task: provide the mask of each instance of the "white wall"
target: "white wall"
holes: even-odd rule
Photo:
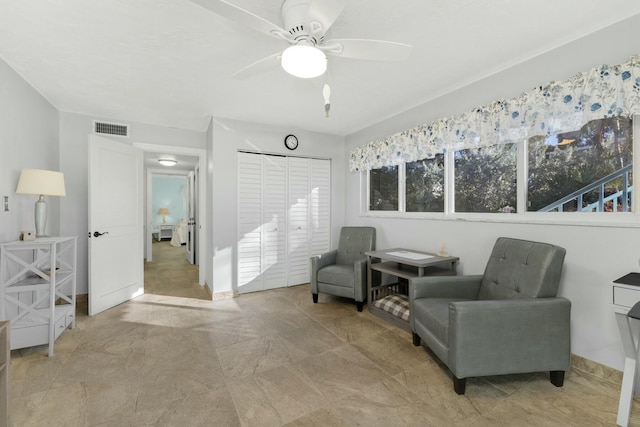
[[[207,245],[205,250],[204,265],[200,264],[200,268],[205,268],[205,282],[212,294],[213,292],[213,257],[214,253],[213,224],[213,213],[214,209],[213,196],[213,166],[214,162],[213,137],[214,122],[212,117],[209,123],[206,134],[207,153],[206,160],[206,166],[205,171],[200,171],[206,173],[206,187],[208,190],[206,196],[206,223],[210,225],[207,229],[208,234],[206,239]]]
[[[331,215],[332,241],[335,248],[339,229],[344,223],[344,182],[346,163],[346,153],[344,149],[344,138],[335,136],[292,129],[285,129],[222,119],[212,119],[208,149],[209,155],[212,181],[210,185],[212,217],[210,222],[212,242],[211,250],[212,270],[208,271],[207,282],[215,293],[237,291],[237,153],[239,149],[257,152],[272,153],[331,159],[331,178],[332,204]],[[299,148],[293,152],[286,149],[283,143],[284,137],[290,133],[296,134],[299,139]]]
[[[460,257],[461,272],[465,274],[482,274],[490,250],[497,236],[505,236],[549,242],[565,247],[567,252],[560,294],[572,300],[572,353],[621,370],[623,365],[623,351],[610,303],[610,282],[631,271],[638,271],[638,259],[640,255],[640,228],[627,228],[490,223],[436,220],[420,220],[369,218],[359,215],[360,175],[348,173],[346,181],[346,223],[377,226],[378,248],[401,246],[410,248],[437,251],[441,240],[445,240],[450,254]],[[378,138],[450,115],[458,114],[500,98],[511,98],[551,80],[565,80],[575,74],[603,64],[618,64],[626,61],[631,55],[639,53],[637,44],[629,42],[640,37],[640,17],[636,17],[605,29],[465,87],[347,137],[348,150]]]
[[[130,139],[113,137],[113,141],[121,141],[129,144],[140,143],[188,147],[192,148],[205,149],[205,133],[202,132],[157,126],[119,120],[112,120],[79,114],[60,112],[60,168],[64,172],[67,185],[67,195],[61,205],[60,212],[61,219],[60,232],[64,235],[79,236],[78,243],[78,262],[77,283],[79,295],[88,293],[88,186],[88,136],[92,131],[93,120],[103,120],[109,122],[129,124]]]
[[[35,230],[34,207],[38,196],[19,195],[15,193],[21,170],[27,168],[59,170],[58,131],[58,111],[0,58],[0,242],[17,240],[21,230]],[[58,235],[59,202],[61,198],[47,196],[48,216],[46,231],[49,235]],[[9,212],[4,212],[3,196],[9,196]]]

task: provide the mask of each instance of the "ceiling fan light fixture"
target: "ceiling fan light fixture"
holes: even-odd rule
[[[288,47],[282,54],[281,65],[286,72],[294,76],[301,78],[312,78],[317,77],[326,72],[327,64],[327,57],[321,50],[313,46],[301,44]]]
[[[158,159],[158,161],[161,165],[166,166],[174,166],[177,164],[177,160],[176,160],[172,158],[162,158]]]

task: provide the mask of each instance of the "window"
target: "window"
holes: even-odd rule
[[[369,174],[369,211],[398,211],[399,208],[398,197],[399,192],[398,187],[398,166],[390,166],[371,170]]]
[[[443,154],[437,154],[432,158],[425,159],[418,161],[405,164],[406,212],[444,212],[444,163],[445,159]]]
[[[615,117],[590,121],[578,130],[547,136],[538,136],[516,143],[509,143],[437,154],[421,160],[396,166],[379,168],[369,171],[369,212],[378,211],[416,213],[441,213],[448,216],[458,213],[475,213],[480,214],[558,212],[631,212],[633,204],[633,149],[632,120],[628,117]]]
[[[631,120],[625,116],[591,121],[577,131],[564,133],[547,137],[535,137],[528,140],[528,180],[527,211],[566,212],[614,212],[631,211],[632,153]]]
[[[474,149],[461,150],[454,153],[455,173],[454,181],[455,189],[455,212],[512,213],[516,211],[517,201],[517,144],[504,144]]]

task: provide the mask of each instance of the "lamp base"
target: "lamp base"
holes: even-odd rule
[[[35,204],[35,219],[36,237],[47,237],[45,233],[46,224],[47,218],[47,207],[44,195],[40,195],[38,200]]]

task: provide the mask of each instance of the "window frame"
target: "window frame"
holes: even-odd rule
[[[447,220],[481,222],[514,223],[615,227],[640,227],[640,204],[638,200],[640,195],[634,195],[630,212],[594,212],[590,213],[578,212],[528,212],[526,206],[527,200],[528,154],[526,148],[526,140],[517,141],[517,212],[508,214],[496,213],[471,213],[455,212],[454,151],[444,150],[445,176],[444,212],[406,212],[405,207],[406,199],[405,188],[406,169],[404,162],[398,165],[398,197],[399,207],[397,211],[369,211],[369,171],[360,171],[361,204],[360,216],[367,217],[414,219]],[[632,115],[633,177],[640,177],[640,114]]]

